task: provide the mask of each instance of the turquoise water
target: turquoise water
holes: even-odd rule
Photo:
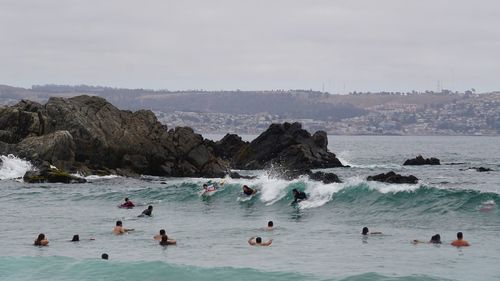
[[[483,137],[331,137],[329,147],[353,168],[332,169],[345,183],[326,185],[303,178],[293,181],[269,179],[264,171],[252,172],[259,177],[253,180],[226,180],[225,188],[209,197],[199,196],[200,187],[207,179],[180,179],[145,177],[137,179],[115,177],[89,178],[90,183],[73,185],[55,184],[29,185],[4,177],[0,182],[0,210],[3,215],[0,223],[0,280],[500,280],[498,261],[500,250],[500,212],[497,206],[500,202],[500,139]],[[364,181],[366,176],[391,170],[417,176],[420,180],[418,185],[391,185]],[[455,165],[408,167],[400,166],[404,159],[420,154],[441,158],[443,163],[463,163]],[[4,160],[0,175],[14,177],[16,169],[25,169],[25,163],[14,159]],[[151,238],[162,228],[179,242],[177,246],[162,247]],[[297,206],[290,206],[292,188],[304,189],[311,197]],[[473,246],[460,249],[448,245],[460,230]],[[273,238],[272,247],[251,247],[246,242],[252,236],[262,236],[265,240]],[[134,232],[121,236],[110,234],[116,220],[123,220],[125,228],[135,228]],[[242,183],[259,188],[259,193],[250,200],[240,198]],[[412,239],[427,240],[437,232],[442,236],[443,245],[411,244]],[[31,246],[39,232],[46,233],[51,245],[42,248]],[[142,206],[129,210],[116,208],[125,196]],[[383,231],[383,235],[363,238],[360,234],[362,226],[367,226],[373,231]],[[149,203],[154,206],[153,218],[137,218]],[[492,168],[495,172],[481,173],[465,168],[481,166]],[[268,220],[273,220],[276,227],[272,232],[264,228]],[[68,242],[75,233],[83,240],[77,243]],[[109,253],[110,261],[100,260],[100,254]]]

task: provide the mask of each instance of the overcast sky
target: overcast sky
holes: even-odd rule
[[[379,91],[436,90],[440,80],[443,88],[461,91],[472,88],[482,91],[500,90],[500,0],[351,0],[339,1],[249,0],[245,1],[137,0],[43,0],[0,0],[0,84],[28,87],[34,84],[83,84],[138,88],[165,89],[239,89],[246,90],[269,89],[323,89],[335,93],[354,91]]]

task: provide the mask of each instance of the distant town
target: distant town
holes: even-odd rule
[[[22,99],[30,99],[42,103],[52,96],[68,97],[85,94],[101,96],[122,109],[136,110],[149,109],[155,113],[159,120],[169,128],[180,126],[190,126],[198,133],[221,134],[229,133],[248,134],[261,134],[271,123],[292,122],[300,122],[309,131],[324,130],[329,134],[342,135],[500,135],[500,92],[478,93],[473,89],[462,92],[454,92],[447,90],[419,92],[393,92],[363,93],[355,92],[344,95],[337,95],[309,90],[239,91],[212,91],[196,90],[182,91],[127,89],[89,86],[41,85],[27,89],[0,85],[0,104],[13,104]]]

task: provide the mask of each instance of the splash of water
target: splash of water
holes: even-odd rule
[[[26,172],[33,169],[33,165],[29,162],[25,160],[19,158],[11,154],[6,156],[4,155],[0,155],[0,180],[15,179],[22,178]]]

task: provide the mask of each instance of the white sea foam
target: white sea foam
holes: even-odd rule
[[[6,156],[0,154],[0,180],[22,178],[26,172],[33,169],[33,167],[31,163],[25,160],[19,158],[10,154]]]

